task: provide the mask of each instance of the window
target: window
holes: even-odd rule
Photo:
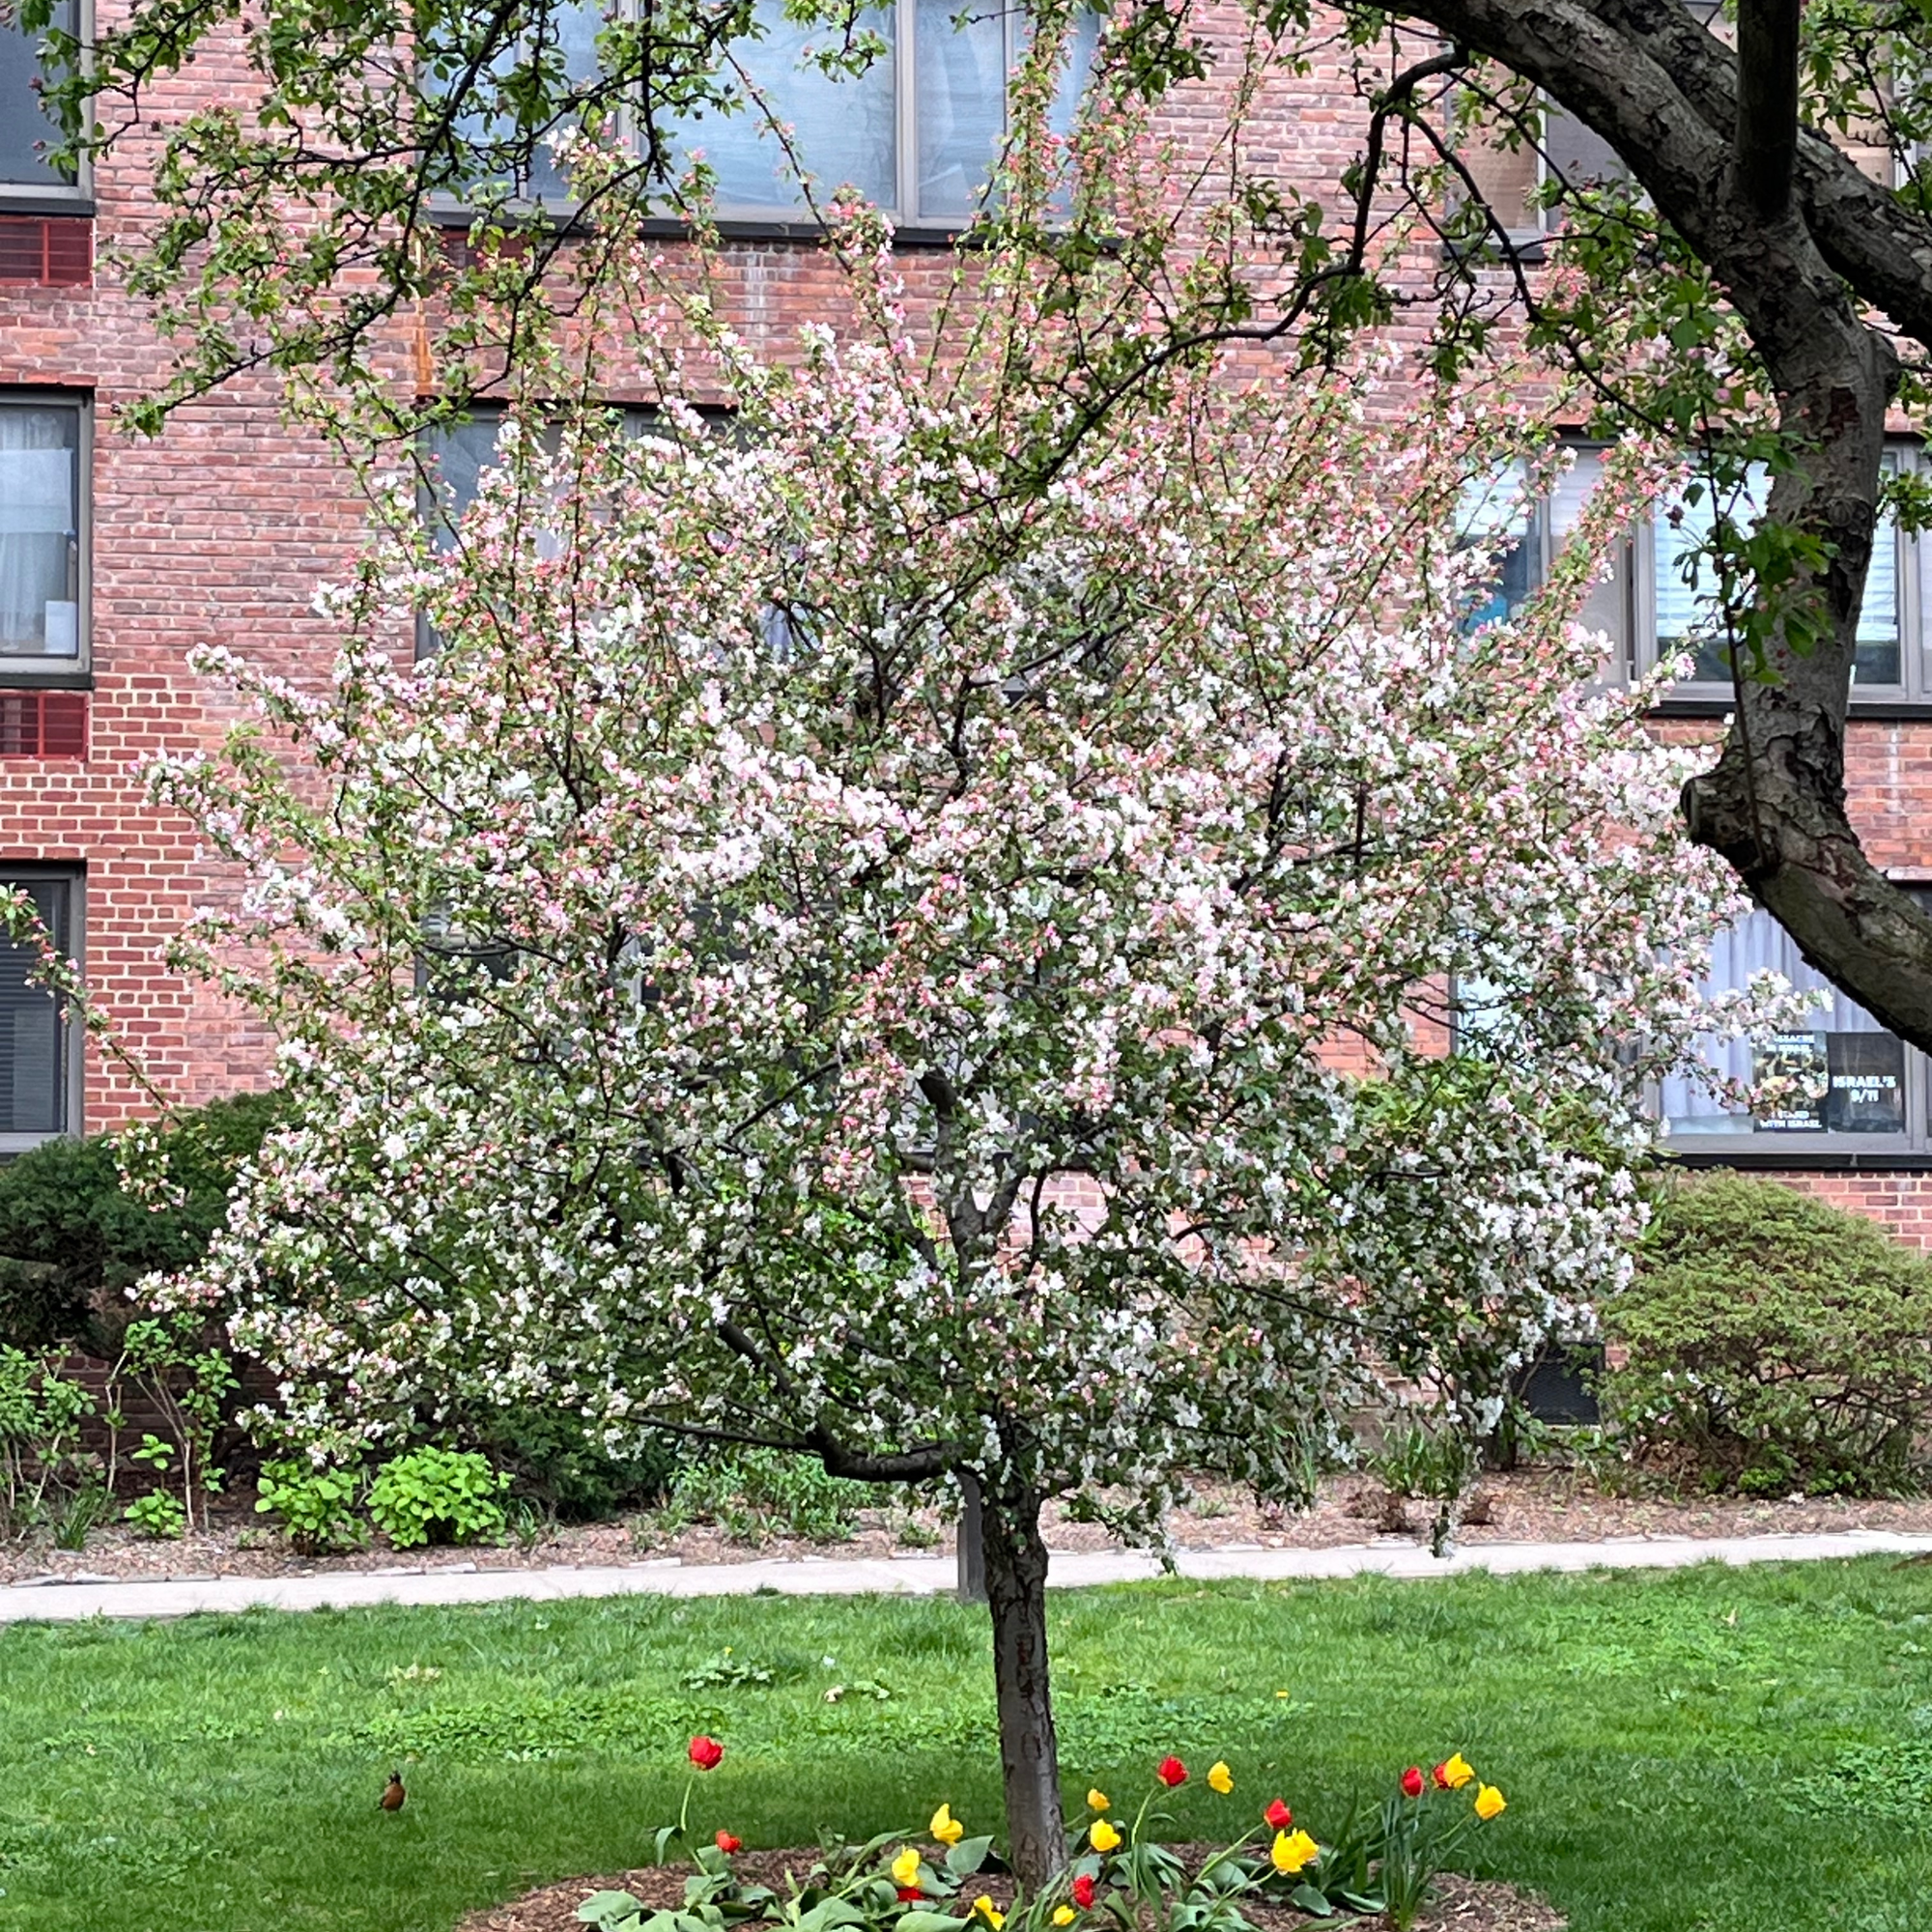
[[[79,187],[74,173],[54,168],[45,156],[61,142],[61,130],[44,109],[35,84],[42,71],[39,36],[29,37],[13,18],[0,19],[0,194],[53,198],[71,197]],[[60,31],[77,37],[80,31],[78,0],[68,0],[55,11],[53,25]]]
[[[51,397],[0,393],[0,677],[79,668],[84,655],[84,542],[86,425],[82,404]]]
[[[1580,443],[1572,449],[1573,460],[1546,501],[1531,497],[1520,464],[1497,477],[1474,480],[1464,488],[1457,527],[1466,541],[1492,541],[1513,531],[1516,539],[1500,554],[1495,578],[1463,621],[1470,627],[1506,616],[1545,582],[1557,553],[1575,528],[1602,473],[1602,451]],[[1608,681],[1626,677],[1631,601],[1629,556],[1614,557],[1606,576],[1592,585],[1577,615],[1586,629],[1604,632],[1612,639],[1613,650],[1602,675]]]
[[[732,55],[765,100],[762,107],[746,95],[727,67],[720,78],[742,101],[731,110],[694,111],[671,135],[676,165],[699,154],[714,175],[717,211],[727,218],[795,220],[808,212],[784,147],[772,131],[773,121],[791,128],[791,145],[819,196],[848,184],[903,223],[955,225],[972,220],[1007,132],[1007,78],[1025,49],[1029,15],[1015,0],[893,0],[861,15],[858,26],[882,40],[886,50],[856,74],[828,74],[806,56],[827,45],[828,29],[787,19],[781,0],[755,0],[752,10],[760,32],[734,43]],[[498,61],[503,72],[539,57],[580,82],[595,76],[597,33],[611,10],[604,0],[564,0],[543,24],[547,46],[527,39]],[[1098,38],[1101,16],[1091,12],[1076,16],[1050,122],[1057,132],[1068,132]],[[539,143],[540,153],[513,188],[518,195],[554,207],[566,197],[566,185]],[[464,116],[463,131],[471,142],[510,141],[517,131],[509,117]]]
[[[1660,657],[1688,649],[1693,660],[1692,675],[1677,688],[1679,696],[1729,697],[1733,685],[1723,638],[1710,605],[1717,592],[1717,571],[1708,556],[1700,560],[1694,588],[1687,579],[1686,562],[1711,537],[1716,509],[1706,489],[1694,504],[1680,499],[1665,505],[1637,540],[1638,571],[1648,592],[1644,604],[1649,635],[1638,639],[1640,661],[1652,664]],[[1878,528],[1865,582],[1854,666],[1854,695],[1920,696],[1926,693],[1919,653],[1904,647],[1908,629],[1916,629],[1918,615],[1917,544],[1905,538],[1889,515]],[[1754,520],[1768,492],[1768,472],[1754,469],[1733,516]],[[1888,455],[1889,468],[1913,460],[1902,450]]]
[[[0,937],[0,1153],[20,1151],[55,1135],[77,1131],[79,1120],[78,1029],[70,1025],[54,993],[28,980],[39,956],[35,950]],[[24,891],[33,900],[58,950],[71,956],[80,956],[79,880],[73,873],[33,868],[0,873],[0,887]]]
[[[1779,973],[1797,991],[1820,995],[1809,1023],[1759,1045],[1710,1038],[1701,1044],[1705,1060],[1717,1072],[1744,1083],[1772,1082],[1754,1112],[1737,1108],[1685,1077],[1662,1082],[1658,1102],[1671,1143],[1679,1152],[1773,1151],[1800,1157],[1807,1151],[1900,1151],[1926,1145],[1924,1061],[1804,963],[1794,943],[1768,912],[1755,908],[1715,945],[1707,993],[1743,990],[1757,971]]]
[[[824,31],[788,22],[778,0],[757,0],[755,14],[764,37],[738,43],[737,54],[752,80],[768,95],[769,116],[754,109],[693,117],[682,135],[685,148],[701,150],[716,176],[720,213],[796,217],[806,207],[768,120],[790,125],[801,161],[822,192],[847,183],[909,224],[954,224],[970,221],[981,203],[1008,127],[1007,78],[1025,51],[1028,14],[1006,0],[898,0],[863,17],[890,49],[860,76],[831,78],[800,59],[807,46],[824,43]],[[1069,131],[1098,39],[1100,15],[1086,12],[1075,17],[1050,119],[1056,132]]]
[[[1673,699],[1728,704],[1734,696],[1724,646],[1710,605],[1716,589],[1715,569],[1704,559],[1694,588],[1686,579],[1684,563],[1710,535],[1714,512],[1707,490],[1694,504],[1679,498],[1662,504],[1655,518],[1634,531],[1585,600],[1578,621],[1608,636],[1615,646],[1603,675],[1615,680],[1652,668],[1661,657],[1688,651],[1693,659],[1693,674],[1673,688]],[[1853,701],[1890,703],[1932,699],[1932,667],[1926,663],[1927,584],[1932,582],[1932,544],[1904,534],[1889,515],[1881,524],[1867,576],[1855,660]],[[1601,476],[1602,451],[1578,443],[1573,464],[1545,503],[1528,498],[1520,473],[1478,480],[1465,487],[1459,524],[1467,541],[1488,540],[1512,529],[1517,539],[1504,553],[1487,595],[1464,619],[1470,625],[1504,616],[1540,584]],[[1887,453],[1889,467],[1918,467],[1923,453],[1902,445]],[[1754,517],[1765,479],[1759,474],[1735,514]]]

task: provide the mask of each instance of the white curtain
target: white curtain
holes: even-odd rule
[[[968,219],[979,209],[1006,129],[1007,9],[997,0],[919,0],[916,46],[916,98],[918,139],[918,214],[924,219]]]
[[[895,16],[892,8],[867,12],[857,25],[885,39],[888,49],[858,75],[829,74],[801,56],[835,45],[830,28],[788,21],[778,0],[759,0],[754,11],[762,35],[736,42],[732,52],[766,98],[763,109],[749,101],[734,114],[692,114],[674,143],[682,156],[700,150],[716,177],[717,207],[723,213],[737,209],[797,210],[804,202],[783,149],[770,131],[770,119],[791,128],[791,141],[820,198],[848,184],[876,205],[892,209],[896,199]]]
[[[0,653],[73,657],[78,647],[77,607],[71,580],[76,524],[78,415],[70,408],[0,407]]]
[[[1699,558],[1695,588],[1684,580],[1685,558],[1710,539],[1715,524],[1715,507],[1708,486],[1693,505],[1680,499],[1658,515],[1655,526],[1656,633],[1660,651],[1692,648],[1698,678],[1729,682],[1730,671],[1721,641],[1714,637],[1714,616],[1709,602],[1719,589],[1715,564],[1707,555]],[[1898,531],[1889,513],[1879,524],[1866,581],[1858,632],[1857,676],[1868,685],[1899,683]],[[1769,471],[1754,466],[1739,497],[1729,507],[1734,519],[1754,521],[1769,494]]]
[[[1791,939],[1768,913],[1755,909],[1715,942],[1707,993],[1745,989],[1754,972],[1776,972],[1800,992],[1824,992],[1830,998],[1809,1010],[1809,1034],[1789,1036],[1782,1046],[1772,1048],[1773,1061],[1784,1070],[1814,1059],[1820,1074],[1839,1084],[1833,1102],[1840,1131],[1874,1131],[1889,1127],[1902,1092],[1896,1084],[1885,1087],[1861,1106],[1847,1102],[1843,1083],[1856,1075],[1884,1082],[1902,1076],[1903,1051],[1876,1021],[1804,962]],[[1726,1110],[1720,1098],[1683,1075],[1662,1082],[1662,1110],[1673,1138],[1714,1133],[1749,1133],[1764,1126],[1744,1110]],[[1752,1080],[1755,1064],[1751,1042],[1706,1037],[1698,1043],[1702,1059],[1719,1073],[1745,1083]],[[1803,1094],[1794,1092],[1784,1103],[1783,1120],[1795,1122],[1805,1109]]]

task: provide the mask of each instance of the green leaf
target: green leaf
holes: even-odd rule
[[[895,1922],[894,1932],[953,1932],[966,1921],[951,1915],[915,1909],[902,1914]]]
[[[579,1919],[594,1925],[614,1928],[639,1918],[642,1912],[642,1905],[634,1895],[626,1891],[606,1889],[591,1895],[578,1907],[575,1916]]]
[[[835,1927],[866,1924],[865,1915],[856,1909],[845,1899],[837,1896],[825,1898],[797,1919],[798,1932],[829,1932]]]
[[[945,1861],[946,1869],[956,1878],[979,1872],[992,1844],[991,1835],[986,1835],[963,1839],[949,1849]]]
[[[1311,1885],[1304,1882],[1296,1887],[1289,1895],[1290,1901],[1312,1916],[1320,1918],[1333,1917],[1334,1907],[1325,1895]]]

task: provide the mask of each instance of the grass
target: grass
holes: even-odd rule
[[[0,1925],[72,1932],[442,1932],[463,1913],[551,1879],[637,1863],[682,1791],[684,1739],[708,1728],[730,1747],[723,1767],[702,1783],[693,1820],[770,1845],[922,1820],[942,1796],[975,1828],[993,1823],[998,1800],[983,1615],[946,1602],[754,1598],[203,1617],[167,1625],[14,1626],[0,1633]],[[1459,1747],[1509,1793],[1510,1810],[1480,1841],[1491,1870],[1548,1892],[1581,1932],[1906,1932],[1924,1924],[1932,1892],[1932,1571],[1876,1560],[1748,1570],[1211,1588],[1178,1582],[1055,1597],[1053,1625],[1068,1794],[1097,1779],[1129,1806],[1161,1752],[1235,1766],[1236,1796],[1216,1800],[1197,1776],[1171,1806],[1181,1834],[1223,1833],[1279,1791],[1318,1834],[1350,1791]],[[411,1804],[394,1818],[375,1806],[390,1764],[405,1765]]]

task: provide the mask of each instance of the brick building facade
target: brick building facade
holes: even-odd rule
[[[165,1092],[193,1102],[263,1081],[269,1043],[216,998],[169,975],[159,950],[196,905],[231,888],[181,820],[147,804],[135,765],[146,753],[213,744],[230,722],[221,695],[188,670],[188,648],[210,641],[311,676],[327,664],[335,639],[309,607],[315,585],[342,574],[361,528],[362,505],[318,439],[288,424],[270,384],[242,382],[176,415],[156,441],[131,440],[114,429],[114,409],[160,381],[169,354],[110,263],[145,221],[153,137],[137,133],[77,182],[55,177],[35,146],[47,133],[31,89],[34,52],[14,28],[0,26],[0,879],[32,888],[132,1050]],[[898,210],[907,271],[936,297],[950,270],[949,234],[969,210],[974,171],[997,135],[1013,26],[998,16],[961,32],[954,0],[895,0],[894,61],[834,103],[802,81],[787,109],[805,132],[823,128],[827,171],[859,181]],[[1774,1118],[1721,1117],[1685,1101],[1678,1142],[1689,1159],[1771,1169],[1932,1245],[1932,1082],[1926,1064],[1844,1004],[1779,1048],[1813,1087]],[[1932,548],[1891,534],[1881,548],[1850,736],[1854,811],[1875,858],[1902,881],[1932,881]],[[725,203],[732,319],[747,335],[783,339],[835,299],[839,276],[770,180],[769,158],[729,126],[706,133]],[[142,1104],[126,1072],[84,1052],[9,951],[0,954],[0,1155],[53,1133],[109,1128]],[[1341,68],[1320,66],[1272,85],[1259,141],[1282,171],[1309,185],[1334,183],[1359,144],[1359,104]],[[1615,639],[1611,676],[1641,668],[1672,640],[1678,611],[1667,537],[1638,530],[1591,611]],[[1511,575],[1532,582],[1576,507],[1562,495],[1524,512]],[[156,119],[243,80],[216,50],[151,102]],[[1661,710],[1660,730],[1709,734],[1726,707],[1721,689],[1691,684]],[[1174,103],[1172,132],[1206,136],[1224,108],[1207,84]],[[1729,969],[1790,964],[1773,927],[1741,934]],[[1896,461],[1924,460],[1901,440]]]

